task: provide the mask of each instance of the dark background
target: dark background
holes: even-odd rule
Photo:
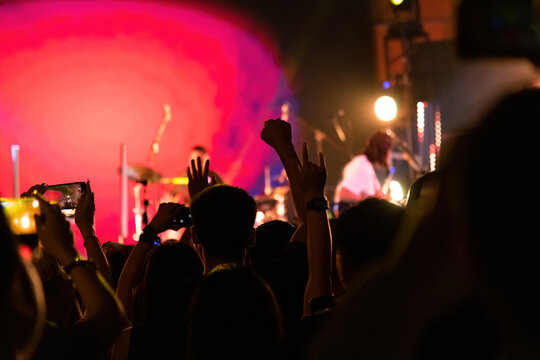
[[[306,141],[315,154],[316,144],[313,127],[322,131],[329,137],[321,143],[327,160],[329,176],[328,188],[330,196],[339,179],[341,170],[349,159],[349,154],[339,147],[347,148],[355,153],[361,151],[368,137],[382,126],[373,116],[373,91],[381,86],[377,82],[373,38],[372,10],[368,1],[323,0],[301,1],[276,0],[271,2],[265,1],[243,0],[217,1],[204,0],[205,5],[217,6],[250,18],[262,24],[274,38],[278,47],[280,60],[296,97],[297,104],[292,110],[291,122],[297,135],[297,151],[302,141]],[[345,114],[340,122],[352,125],[346,134],[353,141],[346,147],[340,143],[330,117],[335,115],[340,108]]]

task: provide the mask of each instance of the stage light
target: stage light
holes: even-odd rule
[[[418,102],[417,105],[417,134],[418,140],[421,144],[424,140],[425,122],[425,106],[424,102]]]
[[[383,84],[383,88],[385,89],[389,89],[391,87],[391,83],[388,81],[384,81]]]
[[[398,6],[402,4],[404,0],[391,0],[391,2],[394,6]]]
[[[255,226],[257,226],[261,225],[264,221],[266,217],[265,213],[264,212],[259,210],[259,211],[256,212]]]
[[[401,185],[398,181],[394,180],[393,179],[390,183],[390,194],[392,201],[397,202],[401,202],[399,201],[403,200],[404,196],[403,190]]]
[[[396,117],[397,113],[397,105],[395,101],[392,97],[388,96],[382,96],[377,99],[374,109],[376,116],[382,121],[392,121]]]
[[[26,213],[21,219],[21,227],[24,229],[28,229],[30,226],[30,219],[28,215]]]

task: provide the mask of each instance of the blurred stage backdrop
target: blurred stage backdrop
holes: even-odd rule
[[[165,177],[175,177],[187,167],[190,147],[204,145],[210,150],[213,168],[226,177],[232,184],[246,188],[254,195],[262,191],[264,166],[271,165],[279,170],[279,163],[269,147],[258,139],[265,119],[279,117],[282,103],[294,101],[278,61],[279,56],[270,36],[249,19],[215,7],[186,7],[175,3],[123,2],[17,2],[0,5],[0,160],[4,175],[0,179],[0,196],[12,197],[10,145],[20,144],[20,184],[22,192],[35,183],[55,184],[90,179],[96,200],[96,229],[102,242],[117,241],[120,229],[120,145],[126,143],[128,163],[152,166]],[[152,141],[162,120],[164,103],[171,106],[171,120],[166,126],[154,165],[149,162]],[[133,182],[129,181],[129,234],[134,232],[133,199]]]

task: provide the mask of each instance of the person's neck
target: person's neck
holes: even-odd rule
[[[231,256],[227,257],[219,256],[209,256],[205,253],[203,259],[204,270],[204,274],[207,274],[218,265],[230,263],[234,263],[242,265],[244,264],[244,256]]]

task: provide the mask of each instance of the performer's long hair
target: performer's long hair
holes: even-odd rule
[[[384,132],[381,131],[374,134],[368,141],[363,153],[368,159],[372,164],[380,164],[388,169],[390,165],[388,163],[388,152],[392,146],[392,138]]]

